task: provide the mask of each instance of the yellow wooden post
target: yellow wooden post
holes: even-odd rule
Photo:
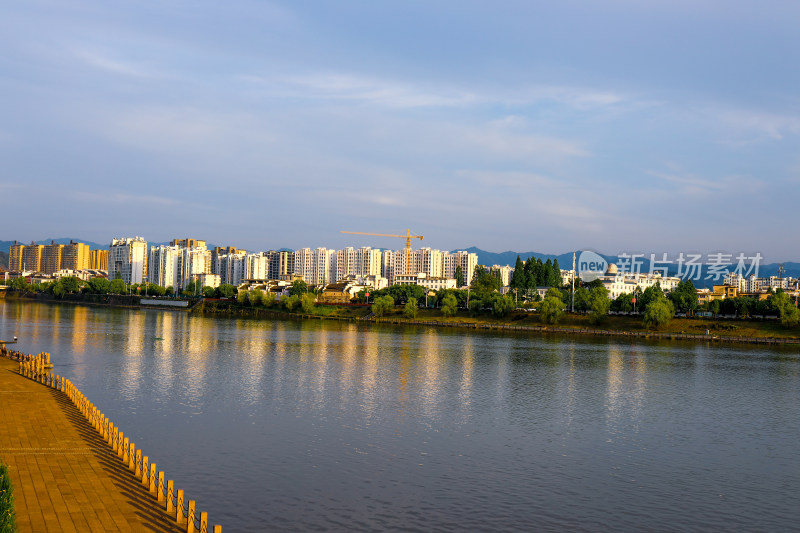
[[[123,462],[127,464],[129,461],[129,455],[130,445],[129,438],[125,437],[123,442],[122,453],[122,458]]]
[[[167,513],[173,515],[175,514],[174,493],[174,480],[168,480],[167,485],[166,505],[166,509]]]
[[[149,483],[148,459],[148,456],[144,456],[142,466],[142,476],[141,481],[143,485],[147,486]]]
[[[203,533],[207,533],[208,521],[208,513],[206,512],[201,512],[200,515],[200,532]]]
[[[142,458],[142,454],[141,450],[136,450],[136,453],[134,465],[134,476],[139,479],[141,478]]]
[[[138,454],[140,453],[136,450],[135,443],[131,442],[129,445],[128,460],[128,467],[130,471],[135,471],[135,465],[140,455],[134,455],[135,453]]]
[[[156,479],[157,463],[151,463],[150,466],[149,490],[150,494],[155,494],[156,490]]]
[[[123,458],[124,452],[124,432],[120,431],[118,434],[116,446],[116,451],[119,458]]]
[[[164,504],[165,500],[164,489],[164,472],[159,470],[157,478],[157,502]]]
[[[189,500],[188,507],[187,529],[187,533],[196,533],[195,522],[195,508],[196,502],[193,500]]]
[[[180,488],[177,492],[176,505],[176,520],[179,525],[183,525],[186,519],[184,515],[184,490]]]
[[[215,525],[213,531],[213,533],[222,533],[222,526],[220,525]]]

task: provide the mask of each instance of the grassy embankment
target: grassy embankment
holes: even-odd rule
[[[658,329],[649,329],[643,326],[641,316],[625,316],[609,315],[599,324],[593,324],[587,314],[564,314],[555,326],[561,329],[589,329],[638,333],[655,332],[665,334],[684,334],[705,335],[707,330],[711,335],[722,336],[737,336],[755,338],[800,338],[800,327],[786,328],[777,320],[731,319],[675,318],[667,325]],[[258,308],[236,305],[236,304],[210,306],[208,302],[200,312],[207,315],[231,315],[261,317],[310,317],[344,319],[359,319],[370,313],[370,307],[356,307],[317,305],[309,315],[298,310],[292,313],[278,307]],[[415,319],[408,319],[404,317],[401,306],[397,306],[392,312],[384,316],[385,320],[403,319],[413,322],[429,322],[434,321],[439,323],[493,325],[513,325],[537,327],[550,326],[541,321],[538,312],[515,311],[503,319],[485,315],[473,317],[465,311],[460,311],[455,317],[444,317],[439,309],[420,309]]]
[[[12,533],[16,532],[13,490],[7,465],[0,463],[0,533]]]

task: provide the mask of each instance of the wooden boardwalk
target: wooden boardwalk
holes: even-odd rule
[[[69,532],[142,531],[177,532],[186,530],[186,526],[180,527],[135,478],[64,393],[31,380],[17,374],[18,363],[0,356],[0,461],[8,464],[14,489],[17,524],[20,532]]]

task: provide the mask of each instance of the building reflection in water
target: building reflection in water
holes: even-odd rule
[[[606,394],[606,407],[607,425],[610,431],[616,432],[623,420],[630,424],[637,426],[643,409],[643,402],[647,387],[647,367],[645,354],[641,352],[642,348],[632,345],[628,347],[629,353],[627,360],[622,347],[616,344],[610,344],[608,348],[608,366]]]
[[[458,394],[459,401],[458,404],[460,422],[465,423],[471,415],[472,407],[475,365],[475,347],[473,338],[470,336],[462,339],[463,343],[461,357],[461,377],[459,385]]]

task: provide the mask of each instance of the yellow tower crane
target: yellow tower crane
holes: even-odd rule
[[[417,239],[423,240],[423,235],[411,235],[410,229],[407,229],[407,235],[387,234],[361,232],[345,231],[341,231],[341,233],[362,235],[378,236],[402,238],[406,240],[405,255],[406,275],[410,274],[410,261],[411,239]]]

